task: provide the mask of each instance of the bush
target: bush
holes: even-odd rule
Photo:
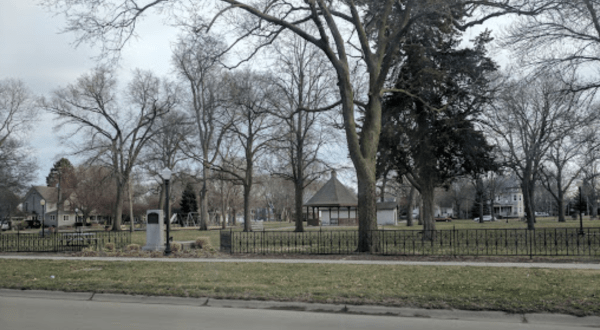
[[[125,249],[127,252],[140,251],[141,248],[140,245],[136,244],[129,244],[131,245],[127,245]]]
[[[171,248],[171,251],[174,252],[178,252],[182,250],[182,245],[180,243],[174,242],[170,244]]]
[[[208,237],[197,237],[195,241],[195,245],[194,245],[196,249],[206,249],[210,247],[210,238]]]
[[[23,230],[27,229],[27,225],[26,221],[21,221],[19,222],[15,222],[13,226],[18,230]]]
[[[104,247],[104,250],[107,252],[114,252],[115,250],[115,244],[113,243],[106,243]]]

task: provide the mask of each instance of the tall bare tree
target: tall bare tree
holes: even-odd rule
[[[332,102],[333,90],[335,79],[322,53],[314,46],[298,36],[293,35],[288,39],[282,39],[275,46],[277,74],[275,82],[283,97],[283,101],[275,109],[274,115],[280,118],[285,125],[286,133],[281,135],[281,139],[274,144],[276,161],[271,162],[272,172],[276,175],[292,182],[294,187],[295,205],[294,209],[295,231],[300,232],[304,231],[303,225],[302,208],[304,200],[304,188],[312,183],[324,170],[324,162],[320,153],[323,145],[330,141],[335,140],[335,136],[326,120],[327,118],[324,113],[309,110],[325,107]]]
[[[250,71],[240,71],[231,80],[229,105],[227,111],[231,119],[231,124],[229,128],[231,145],[229,151],[220,153],[220,166],[212,166],[218,170],[225,173],[236,183],[243,186],[244,206],[244,231],[250,231],[250,206],[251,192],[254,181],[254,174],[256,162],[264,155],[270,142],[278,138],[274,128],[277,124],[275,117],[270,115],[273,111],[272,107],[277,95],[276,90],[272,84],[272,78],[262,74]]]
[[[207,184],[210,174],[210,168],[216,161],[221,143],[225,134],[230,126],[230,117],[224,116],[223,106],[226,99],[225,93],[227,89],[227,78],[220,63],[226,46],[218,39],[210,35],[205,35],[191,32],[180,38],[173,55],[173,62],[179,75],[184,82],[187,92],[186,106],[195,125],[194,135],[197,139],[190,139],[185,150],[186,154],[197,161],[201,168],[201,188],[199,196],[200,205],[200,230],[207,230],[208,216],[208,194]]]
[[[76,83],[55,91],[50,100],[42,99],[40,103],[41,107],[50,113],[56,115],[59,122],[59,127],[67,125],[74,126],[75,130],[66,138],[70,140],[75,154],[90,156],[90,163],[98,163],[111,167],[116,185],[116,193],[113,214],[113,230],[121,231],[124,193],[133,169],[137,164],[138,157],[147,143],[158,131],[155,126],[159,117],[169,112],[176,105],[175,90],[171,84],[162,81],[151,73],[138,70],[123,96],[123,101],[119,100],[117,82],[110,70],[105,68],[97,68],[92,72],[79,78]]]

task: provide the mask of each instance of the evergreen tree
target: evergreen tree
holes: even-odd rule
[[[74,168],[71,162],[66,158],[61,158],[59,161],[55,162],[46,179],[47,187],[57,187],[59,183],[64,187],[69,188],[73,188],[76,183]]]
[[[193,212],[198,212],[197,197],[192,184],[187,182],[185,189],[182,194],[181,201],[180,200],[181,213],[186,214]]]
[[[395,89],[405,91],[386,98],[383,108],[381,137],[379,146],[378,161],[391,163],[399,178],[406,177],[421,194],[423,202],[423,224],[427,233],[433,233],[435,226],[433,219],[434,188],[449,184],[453,178],[466,175],[473,175],[495,169],[495,164],[490,154],[492,149],[488,144],[482,132],[476,129],[474,122],[481,113],[489,97],[487,75],[496,70],[496,65],[486,54],[485,46],[491,39],[487,31],[481,34],[475,41],[473,48],[460,49],[460,33],[444,17],[430,17],[429,21],[414,26],[413,38],[404,44],[402,50],[404,61],[397,71]]]

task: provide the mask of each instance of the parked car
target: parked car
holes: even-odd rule
[[[451,218],[447,217],[437,217],[433,219],[437,222],[451,222],[452,220]]]
[[[550,216],[548,212],[536,212],[534,213],[536,217],[548,217]]]
[[[5,221],[0,222],[0,230],[5,231],[10,229],[10,227],[8,221],[5,220]]]
[[[483,219],[484,222],[489,221],[496,221],[496,218],[491,216],[492,215],[485,215],[484,214]],[[479,217],[472,219],[476,222],[480,222]]]

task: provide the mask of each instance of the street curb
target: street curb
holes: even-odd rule
[[[9,297],[60,300],[90,301],[102,303],[121,303],[160,304],[214,308],[251,309],[276,310],[304,312],[339,313],[345,313],[359,315],[364,315],[398,317],[411,317],[428,318],[442,320],[480,321],[519,324],[523,323],[532,324],[546,324],[598,328],[600,324],[600,316],[594,316],[580,317],[562,314],[544,314],[540,313],[524,314],[513,314],[495,311],[479,311],[405,308],[370,305],[350,305],[315,303],[244,300],[217,299],[203,297],[196,298],[115,294],[84,292],[67,292],[57,291],[0,289],[0,296]]]

